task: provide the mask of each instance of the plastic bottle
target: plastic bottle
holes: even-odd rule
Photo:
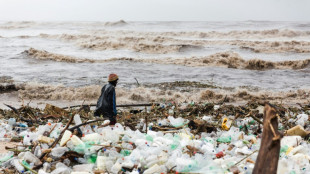
[[[306,122],[307,123],[309,116],[306,114],[301,114],[297,115],[297,121],[296,122],[298,125],[305,126]]]
[[[80,164],[82,165],[77,165],[73,166],[73,171],[76,172],[88,172],[88,173],[92,172],[94,165],[95,164]]]
[[[83,137],[82,136],[82,141],[86,142],[88,141],[97,142],[101,142],[99,141],[103,139],[102,135],[101,137],[98,133],[91,133],[93,134],[88,134]]]
[[[231,136],[227,136],[229,137],[219,137],[217,140],[217,142],[224,143],[230,143],[231,141]]]
[[[31,142],[37,139],[37,134],[35,134],[31,132],[26,132],[28,133],[24,136],[23,143],[25,145],[31,145]]]
[[[56,164],[56,169],[50,174],[70,174],[72,170],[68,167],[62,163],[60,162]]]
[[[14,152],[13,151],[9,151],[8,153],[0,157],[0,165],[4,162],[8,161],[10,159],[14,156]]]
[[[48,163],[46,161],[43,165],[43,169],[45,172],[49,172],[51,167],[52,166]]]
[[[36,146],[34,153],[34,154],[36,157],[40,157],[42,153],[41,148],[40,146]]]
[[[184,119],[180,117],[179,117],[175,119],[174,117],[170,116],[169,115],[168,120],[169,120],[171,125],[175,127],[180,127],[184,125]]]
[[[35,155],[28,151],[27,152],[23,152],[18,155],[18,158],[21,159],[22,159],[35,164],[36,165],[42,164],[41,163],[41,162]]]
[[[83,141],[79,140],[81,139],[75,135],[74,134],[71,138],[72,143],[76,146],[80,145],[84,145]]]
[[[25,170],[31,169],[33,168],[31,167],[34,167],[29,164],[24,160],[23,159],[21,163],[24,164],[22,165],[26,167],[23,167],[27,169]]]
[[[107,159],[107,157],[103,156],[97,156],[97,162],[96,160],[97,165],[97,168],[100,170],[106,171],[106,167],[105,162]]]
[[[131,169],[134,167],[134,163],[128,158],[127,157],[123,163],[122,162],[122,167],[126,168]]]
[[[15,118],[11,118],[8,120],[8,124],[12,126],[14,126],[16,123],[16,119]]]
[[[302,138],[299,136],[284,136],[281,140],[281,147],[287,145],[289,147],[296,147],[299,141],[300,142],[302,141]]]
[[[25,169],[20,163],[18,159],[16,159],[12,161],[12,164],[18,172],[22,173],[26,170]]]
[[[165,168],[165,166],[160,166],[157,164],[154,165],[150,168],[144,171],[144,174],[148,174],[159,173],[166,173],[167,171]]]
[[[285,134],[289,136],[298,135],[303,137],[307,136],[310,132],[309,131],[305,131],[303,127],[299,125],[296,126],[286,131]]]
[[[63,146],[70,138],[72,134],[72,132],[68,131],[67,129],[64,133],[62,138],[60,142],[60,146]]]
[[[82,124],[82,122],[79,114],[77,114],[74,116],[74,121],[76,126],[77,125]]]
[[[117,173],[121,170],[122,166],[119,162],[117,162],[112,166],[111,171],[113,173]]]
[[[94,133],[93,132],[93,131],[90,125],[86,125],[84,128],[84,130],[82,130],[85,135],[90,134]]]
[[[103,125],[107,125],[110,124],[110,120],[105,120],[103,123]]]
[[[39,135],[38,140],[39,142],[44,143],[51,144],[55,141],[53,140],[55,139],[51,138],[41,135]]]
[[[63,154],[69,150],[67,147],[55,147],[57,148],[53,148],[51,152],[51,155],[54,157],[58,158],[62,156]]]

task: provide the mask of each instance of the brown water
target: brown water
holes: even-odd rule
[[[21,89],[18,93],[19,98],[57,100],[90,100],[96,98],[99,94],[101,86],[106,83],[108,73],[116,73],[120,76],[119,93],[127,93],[119,97],[121,101],[133,102],[138,99],[142,101],[149,101],[160,100],[166,97],[181,100],[193,100],[198,101],[205,100],[204,96],[212,95],[214,99],[220,99],[227,95],[236,100],[244,98],[260,98],[267,95],[276,98],[294,96],[301,100],[310,89],[310,50],[310,23],[304,22],[257,22],[253,21],[239,22],[133,22],[121,21],[117,22],[0,22],[0,77],[10,79],[1,81],[2,94]],[[189,86],[175,88],[167,94],[168,88],[162,88],[161,84],[172,83],[178,81],[187,81],[216,86],[216,89],[209,89],[205,87]],[[135,77],[142,86],[137,89]],[[205,95],[205,90],[212,90],[215,94],[209,92]],[[16,88],[8,87],[15,84]]]

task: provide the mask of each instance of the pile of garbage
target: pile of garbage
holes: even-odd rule
[[[252,173],[261,143],[263,116],[263,106],[255,102],[249,103],[245,106],[217,105],[210,103],[185,103],[177,104],[173,102],[166,102],[144,109],[124,110],[120,111],[117,125],[110,126],[108,120],[92,117],[92,111],[87,107],[82,106],[77,110],[70,108],[64,109],[49,105],[43,110],[26,106],[17,109],[11,106],[9,110],[0,110],[0,142],[19,142],[18,145],[6,147],[7,152],[0,154],[1,173],[65,174],[75,174],[128,173],[136,174],[169,173]],[[309,123],[310,107],[306,105],[298,107],[288,107],[278,106],[281,113],[279,120],[279,130],[285,134],[281,141],[280,157],[278,165],[278,173],[310,173],[310,162]]]

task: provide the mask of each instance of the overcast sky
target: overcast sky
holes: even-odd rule
[[[116,21],[122,19],[126,21],[233,21],[256,20],[283,21],[310,21],[310,0],[0,0],[0,21],[14,20],[49,21]]]

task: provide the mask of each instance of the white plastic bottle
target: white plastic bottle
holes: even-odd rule
[[[31,163],[35,163],[33,164],[37,165],[41,164],[40,158],[39,160],[35,155],[28,151],[27,152],[23,152],[18,155],[18,158],[21,159],[25,160]]]
[[[74,121],[76,126],[77,125],[82,124],[82,122],[79,114],[77,114],[74,116]]]
[[[84,145],[83,141],[79,140],[81,139],[75,135],[74,134],[71,138],[72,143],[76,146],[80,145]]]
[[[12,161],[12,164],[18,172],[22,173],[26,170],[24,168],[20,163],[18,159],[16,159]]]
[[[72,134],[72,132],[67,130],[64,132],[64,134],[60,142],[60,146],[63,146],[70,138]]]

